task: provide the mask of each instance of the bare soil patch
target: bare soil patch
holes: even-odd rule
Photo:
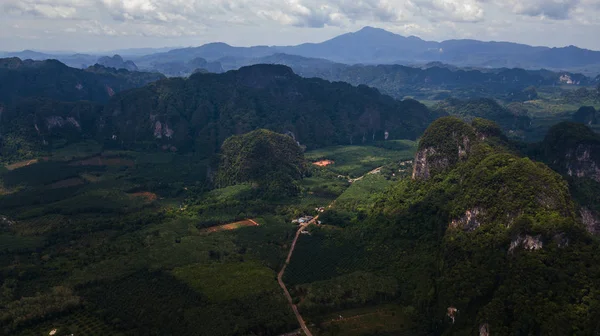
[[[334,164],[335,162],[331,160],[319,160],[321,161],[313,162],[313,164],[320,167],[325,167]]]
[[[27,160],[19,162],[14,163],[6,166],[6,168],[10,171],[37,163],[40,160],[36,159],[31,159],[33,160]]]
[[[69,164],[75,166],[120,166],[133,167],[135,164],[134,160],[115,157],[94,156],[96,157],[89,158],[84,160],[75,161]]]
[[[85,183],[84,180],[78,177],[73,177],[75,178],[71,178],[63,180],[53,183],[49,186],[50,188],[55,189],[70,187],[81,185]]]
[[[129,195],[133,197],[137,197],[146,198],[144,199],[148,202],[152,202],[158,199],[158,195],[154,194],[156,193],[146,192],[136,192],[138,193],[133,193]]]
[[[247,220],[240,221],[232,223],[216,226],[208,228],[201,230],[201,232],[210,233],[224,231],[228,231],[235,230],[240,228],[245,227],[259,226],[259,224],[255,221],[251,219],[247,219]]]

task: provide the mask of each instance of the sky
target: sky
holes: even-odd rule
[[[238,46],[263,45],[293,45],[306,42],[320,42],[344,33],[358,30],[366,25],[381,28],[406,36],[414,35],[427,40],[441,41],[448,39],[468,38],[481,40],[507,41],[556,47],[572,45],[600,51],[600,0],[280,0],[0,0],[0,50],[7,51],[25,50],[95,52],[130,48],[198,46],[210,42],[224,42]]]

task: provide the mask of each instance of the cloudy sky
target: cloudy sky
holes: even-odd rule
[[[456,38],[473,38],[482,40],[511,41],[537,45],[560,46],[575,45],[600,51],[600,0],[190,0],[0,0],[0,50],[13,51],[26,49],[51,50],[94,51],[144,47],[195,46],[208,42],[220,41],[242,46],[253,45],[288,45],[306,42],[319,42],[343,33],[357,30],[364,26],[380,27],[404,35],[415,35],[428,40],[442,40]]]

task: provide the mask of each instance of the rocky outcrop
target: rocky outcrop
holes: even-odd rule
[[[109,56],[102,57],[98,59],[97,64],[107,67],[111,68],[120,69],[125,69],[131,71],[138,71],[137,65],[132,61],[124,61],[120,55],[115,55],[112,57],[107,57]]]
[[[452,220],[449,226],[451,228],[457,229],[459,228],[464,230],[470,232],[475,230],[482,225],[481,218],[484,215],[485,211],[479,207],[475,207],[475,208],[467,210],[465,213],[465,215],[457,219]]]
[[[412,178],[415,179],[426,179],[449,168],[459,162],[467,159],[472,149],[473,141],[477,140],[475,131],[472,127],[456,117],[444,117],[437,120],[428,127],[419,144],[419,149],[416,154]]]
[[[593,179],[598,182],[600,182],[600,163],[597,162],[592,158],[598,155],[599,148],[595,146],[584,144],[580,144],[574,149],[568,151],[566,155],[567,162],[566,165],[567,175],[574,177],[585,177]]]
[[[6,216],[2,215],[0,215],[0,227],[3,226],[10,227],[16,224],[15,223],[15,222],[11,220],[11,219]]]
[[[164,125],[160,121],[156,121],[154,125],[154,130],[153,134],[156,139],[161,139],[164,137],[163,136],[169,139],[173,136],[174,132],[169,126],[166,122]]]
[[[591,234],[600,235],[600,216],[596,213],[587,208],[583,207],[580,210],[580,214],[582,221],[586,228]]]
[[[430,176],[430,168],[433,166],[438,169],[442,169],[448,166],[448,160],[439,159],[434,161],[429,158],[436,154],[436,150],[432,147],[421,150],[418,151],[415,157],[412,178],[415,179],[428,179]]]
[[[54,128],[61,128],[67,126],[72,126],[78,129],[82,129],[78,121],[72,117],[62,118],[64,117],[58,116],[52,116],[46,118],[46,122],[48,130],[50,130]],[[37,129],[37,124],[36,127]]]
[[[543,142],[542,147],[546,162],[556,170],[563,174],[578,178],[590,178],[600,183],[600,136],[591,129],[582,123],[562,122],[552,127]]]
[[[479,336],[490,336],[490,328],[488,323],[485,323],[481,325],[479,329]]]
[[[514,239],[511,243],[509,249],[509,253],[515,252],[513,251],[518,248],[522,248],[529,251],[533,251],[538,250],[543,248],[543,243],[541,239],[541,235],[534,236],[526,235],[521,235]]]
[[[449,157],[443,155],[433,147],[429,147],[418,151],[415,157],[415,161],[412,178],[415,179],[428,179],[433,173],[442,171],[450,167],[453,160]],[[462,142],[458,143],[456,147],[459,161],[467,158],[470,151],[470,139],[464,135]]]
[[[447,314],[445,315],[451,319],[453,324],[455,323],[455,320],[458,313],[458,309],[452,306],[447,308]]]

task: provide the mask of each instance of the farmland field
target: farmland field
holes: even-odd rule
[[[330,160],[335,163],[326,166],[327,168],[334,172],[345,176],[354,177],[360,176],[378,167],[391,163],[413,158],[416,150],[416,143],[411,141],[403,140],[386,142],[381,145],[387,148],[368,146],[336,146],[310,151],[306,153],[306,158],[311,161],[316,162],[326,160]]]

